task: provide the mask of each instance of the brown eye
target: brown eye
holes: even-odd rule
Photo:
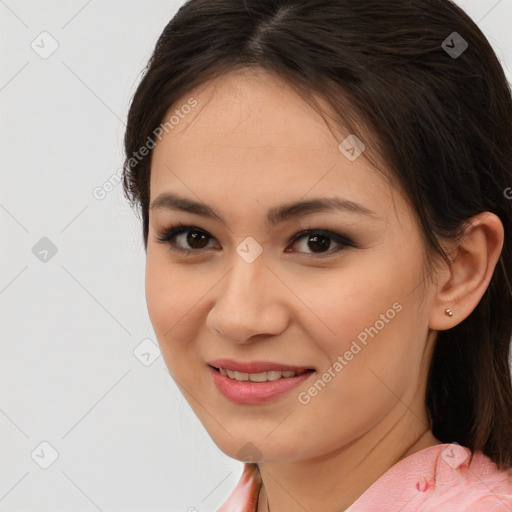
[[[321,235],[313,235],[308,238],[307,243],[309,248],[315,252],[323,252],[324,250],[328,250],[331,243],[329,237]]]
[[[209,236],[204,233],[205,232],[195,231],[190,230],[186,239],[187,243],[194,249],[200,249],[204,248],[207,244]]]
[[[210,234],[203,230],[193,226],[181,225],[173,226],[157,236],[157,242],[168,244],[172,251],[184,253],[196,252],[209,248],[208,243],[212,238]]]
[[[298,233],[292,240],[292,245],[299,246],[297,251],[309,255],[313,254],[326,255],[336,253],[348,247],[354,247],[354,244],[348,239],[336,233],[325,230],[309,230]],[[339,248],[330,249],[333,245]]]

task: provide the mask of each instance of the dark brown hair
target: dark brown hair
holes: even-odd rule
[[[509,355],[512,330],[512,292],[508,273],[512,267],[512,202],[505,193],[512,184],[512,93],[496,54],[476,24],[450,0],[192,0],[186,2],[163,30],[130,106],[125,141],[125,164],[123,182],[126,197],[142,216],[144,245],[147,249],[151,154],[142,159],[133,157],[153,136],[169,109],[196,87],[238,68],[258,68],[281,77],[309,102],[316,105],[314,94],[328,102],[338,127],[347,127],[367,144],[366,159],[374,152],[385,163],[389,179],[401,190],[417,216],[426,249],[427,263],[437,255],[449,262],[439,241],[460,239],[467,219],[486,210],[499,216],[505,231],[504,247],[490,283],[481,301],[469,316],[453,328],[438,333],[428,378],[426,403],[432,422],[434,435],[442,442],[456,442],[475,451],[480,449],[501,468],[512,467],[512,396]],[[468,45],[460,56],[448,53],[457,40],[456,31]]]

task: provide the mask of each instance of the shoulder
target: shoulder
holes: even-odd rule
[[[470,450],[458,445],[447,445],[440,451],[435,470],[435,486],[437,490],[436,494],[432,499],[432,503],[437,499],[440,504],[444,501],[452,504],[457,503],[458,510],[466,512],[512,512],[512,469],[499,470],[492,460],[481,452],[476,452],[472,454]],[[444,510],[438,506],[437,510]]]
[[[499,470],[493,462],[481,452],[472,453],[469,449],[455,443],[435,445],[407,457],[393,466],[356,500],[346,512],[370,512],[378,502],[383,506],[382,510],[390,511],[399,508],[401,512],[472,512],[512,512],[512,470]]]

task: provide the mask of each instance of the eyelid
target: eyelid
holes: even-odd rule
[[[176,253],[187,255],[191,253],[201,254],[206,249],[182,249],[174,247],[173,242],[178,235],[191,231],[195,231],[203,233],[211,239],[216,239],[209,232],[196,226],[179,223],[177,223],[164,230],[157,232],[156,242],[168,245],[170,250]]]
[[[355,246],[351,240],[344,236],[331,230],[320,228],[308,228],[296,233],[288,243],[293,243],[299,239],[309,234],[320,234],[338,241],[343,244],[350,246]]]

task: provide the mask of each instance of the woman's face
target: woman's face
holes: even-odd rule
[[[167,367],[189,403],[217,445],[230,456],[241,460],[251,457],[260,461],[297,460],[325,455],[361,437],[378,440],[399,422],[410,422],[411,431],[424,432],[428,426],[424,403],[424,390],[434,331],[428,328],[435,290],[424,276],[423,255],[419,229],[405,201],[358,152],[357,146],[338,146],[349,133],[336,140],[321,117],[277,77],[240,70],[213,81],[175,105],[165,118],[175,114],[173,126],[158,142],[152,158],[150,198],[159,204],[150,209],[146,275],[146,295],[149,314]],[[209,366],[235,367],[235,363],[264,362],[263,366],[244,368],[256,373],[282,365],[315,370],[298,377],[287,377],[267,383],[248,381],[238,383]],[[191,227],[164,243],[156,241],[177,223]],[[272,373],[238,377],[258,380],[279,377]],[[167,193],[181,198],[183,203],[161,200]],[[198,103],[194,108],[182,108],[192,95]],[[204,203],[203,211],[185,208],[195,203]],[[331,207],[319,208],[317,202],[331,200]],[[219,216],[206,215],[206,208]]]

